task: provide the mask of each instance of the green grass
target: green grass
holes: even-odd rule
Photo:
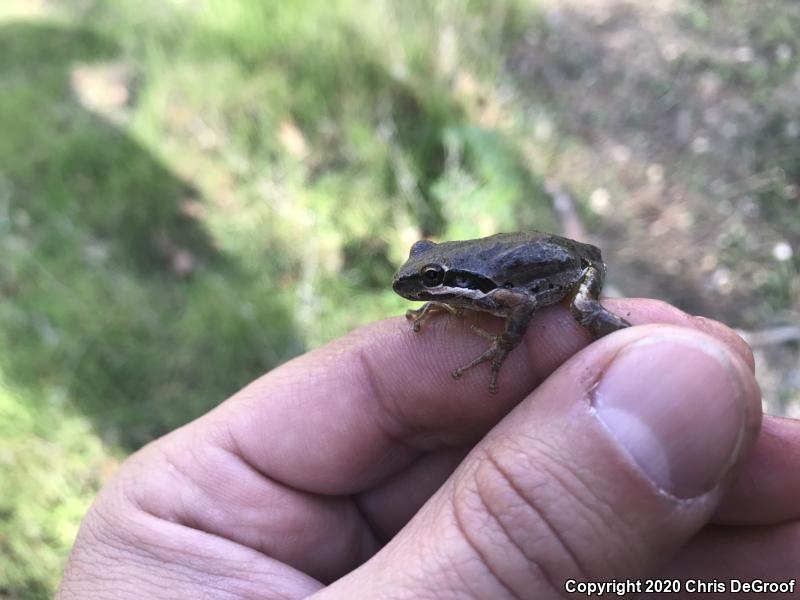
[[[452,93],[450,77],[435,60],[439,31],[448,22],[470,37],[459,40],[484,50],[506,21],[500,19],[489,32],[479,22],[485,6],[450,4],[432,21],[417,21],[414,14],[425,7],[343,2],[266,3],[222,0],[203,3],[124,2],[64,3],[54,14],[0,19],[0,229],[0,376],[0,423],[2,504],[0,598],[44,598],[52,594],[81,516],[105,477],[128,451],[208,410],[248,381],[290,357],[371,320],[402,311],[405,304],[386,285],[411,242],[424,235],[447,237],[478,235],[552,220],[538,180],[526,169],[515,141],[473,122],[470,103]],[[126,65],[133,101],[119,120],[82,103],[74,87],[78,70],[106,64]],[[476,78],[494,75],[502,49],[496,44],[491,55],[463,56]]]
[[[0,505],[0,593],[3,598],[40,598],[50,597],[77,529],[78,523],[103,479],[113,470],[119,453],[100,442],[89,420],[74,413],[65,406],[65,398],[59,389],[52,389],[47,397],[43,397],[40,390],[13,390],[0,379],[0,438],[3,442],[0,452],[0,480],[4,487]]]

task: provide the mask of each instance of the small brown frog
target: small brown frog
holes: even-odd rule
[[[516,233],[502,233],[480,239],[437,243],[421,239],[411,247],[409,258],[393,277],[393,290],[406,299],[427,301],[420,309],[407,311],[406,317],[413,321],[413,331],[420,331],[422,322],[431,311],[443,310],[459,316],[466,310],[482,311],[506,318],[503,332],[496,335],[472,325],[473,331],[491,342],[487,350],[468,363],[452,372],[453,378],[458,378],[468,369],[491,360],[490,392],[496,393],[498,373],[505,358],[521,341],[533,315],[540,308],[568,298],[571,312],[577,321],[597,338],[631,325],[602,307],[598,298],[607,272],[598,247],[548,233],[533,231]]]

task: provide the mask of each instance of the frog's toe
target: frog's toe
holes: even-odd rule
[[[481,337],[488,340],[493,343],[497,342],[498,335],[489,332],[478,326],[473,324],[474,325],[470,325],[470,330]]]
[[[420,331],[423,319],[423,315],[418,310],[408,309],[405,315],[406,319],[412,322],[412,331],[416,332]]]
[[[497,393],[497,380],[498,374],[497,372],[493,372],[491,377],[490,380],[488,388],[490,393],[495,394]]]

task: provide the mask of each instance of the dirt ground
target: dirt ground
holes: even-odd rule
[[[738,328],[755,345],[760,379],[768,412],[800,416],[800,302],[800,282],[797,277],[800,234],[800,74],[798,68],[800,4],[792,2],[706,2],[597,0],[557,2],[546,12],[545,23],[514,48],[509,59],[510,69],[531,101],[545,101],[558,107],[558,129],[578,138],[587,150],[554,166],[553,176],[566,186],[582,187],[586,180],[609,182],[589,192],[589,206],[601,218],[596,231],[610,267],[610,281],[625,295],[661,298],[690,312],[718,319]]]

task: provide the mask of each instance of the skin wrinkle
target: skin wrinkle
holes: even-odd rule
[[[170,536],[164,537],[162,529],[164,525],[195,531],[204,536],[218,537],[213,534],[172,522],[140,510],[139,515],[145,519],[144,523],[137,520],[135,528],[121,528],[134,543],[127,543],[117,536],[107,536],[108,545],[116,548],[113,539],[123,543],[125,547],[117,548],[121,555],[139,565],[148,573],[156,570],[178,582],[191,584],[197,580],[208,586],[207,574],[218,578],[237,583],[236,572],[232,572],[230,561],[214,569],[218,562],[206,554],[192,552],[194,546],[183,546],[180,551],[180,561],[176,555],[178,549],[165,543],[160,545],[156,540],[171,540]],[[109,532],[118,531],[113,522],[99,515],[103,519]],[[194,561],[185,561],[187,556],[198,559]],[[223,538],[218,538],[229,544],[236,543]],[[120,558],[116,557],[113,562],[118,563]],[[110,581],[118,578],[113,576]]]
[[[139,552],[135,554],[125,553],[130,557],[139,559],[138,563],[146,573],[157,571],[164,577],[169,577],[178,583],[195,586],[213,587],[222,591],[229,591],[232,584],[239,586],[250,578],[251,569],[242,569],[239,565],[250,564],[254,561],[250,557],[245,560],[218,560],[213,556],[205,553],[193,552],[194,545],[182,545],[179,551],[177,547],[157,543],[155,540],[173,540],[172,536],[167,535],[157,527],[152,527],[148,537],[138,536],[141,542],[134,546]],[[175,523],[170,523],[151,515],[144,515],[150,520],[180,528],[190,530],[186,527]],[[192,529],[204,536],[218,537],[212,534]],[[186,556],[195,558],[195,561],[185,561]],[[218,580],[224,583],[224,588],[214,582]],[[229,544],[236,544],[230,540],[222,539]],[[280,566],[286,566],[282,563],[274,561]]]
[[[147,480],[145,477],[143,485],[128,485],[127,479],[121,479],[120,484],[112,488],[117,494],[114,498],[114,502],[121,502],[130,506],[134,512],[141,512],[149,514],[143,505],[140,495],[147,487]],[[138,480],[138,465],[135,458],[130,461],[131,469],[130,477]],[[150,451],[159,453],[163,459],[165,457],[164,451],[158,445],[153,445],[149,447]],[[101,505],[96,503],[89,511],[102,516],[96,507]],[[109,528],[110,532],[115,529]],[[146,451],[143,449],[138,452]]]
[[[277,486],[282,489],[278,491],[297,491],[274,481],[265,476],[255,468],[251,463],[235,452],[221,447],[219,449],[225,452],[235,460],[240,462],[246,468],[256,475],[261,477],[269,483]],[[275,552],[269,548],[263,539],[263,536],[258,536],[258,543],[255,545],[246,544],[243,541],[239,542],[268,556],[275,558]],[[219,535],[213,532],[193,525],[188,525],[193,528],[214,535]],[[273,540],[272,546],[278,543],[282,540]]]
[[[564,460],[556,446],[546,443],[540,438],[534,441],[541,454],[546,456],[547,460],[535,462],[537,467],[544,465],[548,475],[560,484],[568,493],[571,498],[584,508],[583,514],[598,518],[605,527],[606,531],[614,531],[626,537],[621,540],[631,555],[636,554],[633,550],[637,544],[632,540],[628,539],[630,532],[636,530],[634,526],[618,527],[620,521],[625,524],[626,515],[617,513],[578,473],[569,462]],[[604,530],[593,525],[593,530]],[[580,493],[577,489],[584,490],[586,494]],[[547,448],[551,452],[541,452]],[[515,490],[522,495],[522,490]],[[586,575],[582,568],[582,575]],[[606,510],[597,510],[602,507]],[[568,479],[573,483],[567,483]],[[551,468],[555,466],[560,468]]]
[[[562,460],[554,459],[564,470],[560,471],[552,468],[547,468],[548,475],[562,487],[569,492],[570,498],[585,509],[581,514],[585,517],[589,515],[599,520],[602,526],[598,526],[592,519],[585,519],[585,524],[596,532],[614,531],[622,545],[630,556],[636,556],[634,550],[637,545],[630,537],[630,532],[635,531],[635,527],[626,526],[624,514],[619,514],[585,482]],[[591,499],[585,499],[581,493],[577,493],[567,482],[566,473],[573,475],[570,479],[586,492]],[[586,581],[586,575],[582,568],[582,575]]]
[[[527,561],[529,570],[533,573],[535,578],[543,579],[551,589],[556,589],[552,576],[544,566],[537,563],[533,557],[528,556],[521,544],[516,539],[500,517],[492,508],[484,496],[483,487],[478,478],[474,478],[476,486],[476,495],[487,513],[497,524],[507,539],[517,550],[523,559]],[[510,483],[504,473],[500,472],[501,476],[506,479],[506,483],[525,505],[528,503],[519,494]],[[485,457],[494,464],[492,459],[487,452]]]
[[[156,561],[160,561],[159,557],[145,549],[145,537],[139,534],[139,522],[134,516],[151,516],[156,519],[163,520],[145,511],[139,507],[135,506],[128,520],[132,525],[131,527],[119,526],[115,519],[106,516],[104,511],[95,508],[91,509],[92,519],[85,519],[85,523],[91,527],[90,533],[94,538],[103,540],[101,547],[108,547],[116,551],[121,555],[129,557],[140,557],[144,559],[151,558]],[[138,543],[129,544],[126,539],[117,535],[117,531],[126,532],[126,537]],[[109,554],[108,558],[114,562],[115,557]],[[100,531],[107,532],[107,535],[100,535]],[[123,494],[123,498],[128,501],[127,495]],[[140,552],[132,552],[133,548]]]
[[[109,571],[92,569],[91,578],[95,580],[114,584],[120,580],[120,574],[112,569],[114,565],[124,564],[125,569],[130,570],[131,566],[128,562],[122,563],[122,560],[129,559],[133,562],[133,566],[139,565],[145,568],[141,576],[145,578],[152,571],[152,567],[163,568],[164,562],[159,556],[141,546],[134,546],[139,552],[128,551],[132,547],[126,545],[125,549],[119,548],[114,544],[113,540],[123,541],[115,536],[104,536],[108,543],[105,547],[118,551],[119,556],[114,556],[110,553],[102,556],[108,559]],[[169,578],[173,572],[168,569],[163,569],[163,575]],[[110,524],[108,520],[98,515],[105,523]],[[96,536],[96,532],[91,534]]]
[[[558,450],[558,446],[549,442],[546,438],[522,434],[517,434],[519,441],[527,440],[531,442],[531,447],[539,449],[539,454],[547,459],[543,462],[532,460],[525,448],[518,444],[514,444],[515,447],[506,446],[506,449],[517,452],[529,459],[528,462],[532,467],[540,468],[542,464],[547,465],[553,463],[562,468],[565,473],[571,473],[574,479],[580,483],[582,488],[587,489],[593,497],[599,499],[594,493],[588,485],[584,484],[582,480],[572,468],[571,466],[562,459]],[[558,476],[558,481],[565,490],[572,491],[569,486],[565,484],[565,480],[557,469],[549,469],[548,473],[554,477]],[[583,506],[589,509],[594,506],[579,500]],[[500,467],[500,461],[491,455],[492,460],[495,462],[496,466]],[[571,496],[576,499],[580,498],[579,494],[572,493]],[[511,477],[504,468],[501,472]]]
[[[403,543],[387,547],[383,560],[379,562],[378,573],[372,576],[367,572],[366,579],[371,585],[369,590],[382,589],[384,580],[391,580],[392,574],[390,566],[388,579],[383,574],[386,570],[385,565],[391,565],[391,558],[387,560],[386,556],[390,557],[394,554],[404,555],[409,552],[403,548],[404,544],[414,549],[410,555],[414,565],[409,567],[404,574],[405,578],[401,584],[392,587],[390,596],[384,594],[376,597],[405,598],[411,598],[415,600],[436,599],[451,600],[455,590],[448,584],[441,587],[447,593],[443,596],[436,587],[428,585],[432,573],[443,576],[446,581],[449,576],[454,576],[458,583],[463,583],[463,578],[457,571],[451,557],[442,552],[442,545],[427,546],[428,551],[423,558],[422,550],[426,537],[420,533],[426,533],[424,527],[406,529]],[[332,598],[347,597],[339,590]],[[414,568],[423,562],[425,568]]]
[[[197,514],[201,507],[213,506],[215,498],[209,484],[204,476],[204,472],[207,463],[199,459],[194,449],[189,448],[189,458],[201,467],[194,477],[191,468],[187,468],[182,465],[178,466],[178,461],[170,461],[169,463],[172,469],[170,474],[177,473],[187,484],[177,488],[185,491],[191,488],[192,494],[188,501],[183,493],[178,498],[181,506],[172,506],[172,514],[161,515],[148,511],[147,512],[157,518],[186,527],[190,529],[218,537],[220,535],[213,530],[213,525],[218,522],[217,515]]]
[[[439,567],[437,571],[445,575],[455,577],[461,588],[444,588],[445,594],[442,598],[449,600],[453,597],[452,592],[464,591],[466,593],[472,593],[472,587],[451,553],[445,551],[445,545],[441,545],[433,547],[434,555],[430,560],[435,561]],[[455,508],[457,494],[455,485],[448,485],[442,497],[441,507],[449,515],[448,523],[452,525],[461,538],[464,537],[457,519]],[[426,589],[427,576],[423,573],[417,580],[422,585],[420,589]],[[427,589],[437,597],[437,591],[433,589]],[[424,543],[424,536],[416,536]],[[424,531],[417,529],[415,533],[424,533]],[[470,597],[475,598],[474,594]]]
[[[171,474],[176,472],[187,482],[187,486],[175,486],[179,489],[186,490],[189,485],[192,492],[191,499],[188,503],[181,494],[181,506],[174,513],[175,521],[190,528],[211,533],[201,528],[197,518],[192,515],[198,504],[212,504],[214,499],[207,476],[208,464],[212,459],[207,456],[201,458],[198,453],[198,448],[203,448],[207,454],[209,449],[217,446],[208,445],[183,444],[187,458],[198,466],[193,470],[191,465],[185,465],[179,460],[170,460],[169,463],[172,468]],[[176,448],[168,447],[174,452]]]
[[[275,486],[278,493],[286,492],[305,496],[314,501],[325,501],[327,498],[323,495],[313,493],[289,486],[272,478],[265,472],[261,470],[251,461],[246,458],[239,445],[238,441],[230,429],[229,423],[225,420],[222,430],[226,432],[225,439],[217,443],[216,447],[230,456],[241,464],[268,485]],[[268,556],[273,556],[262,543],[256,549]],[[357,514],[361,514],[356,503],[351,502]],[[364,524],[368,530],[370,525],[365,520]],[[360,531],[364,527],[357,527]],[[231,446],[227,447],[226,441]]]
[[[227,418],[214,422],[213,429],[206,429],[204,437],[207,442],[204,446],[217,449],[248,469],[257,477],[258,483],[275,486],[277,494],[290,493],[305,496],[311,501],[325,501],[325,497],[288,486],[269,477],[269,475],[257,469],[253,463],[245,458],[239,446],[238,441],[231,431]],[[352,558],[347,564],[360,564],[366,556],[372,556],[368,552],[369,543],[365,543],[365,535],[375,548],[380,545],[369,522],[364,519],[355,501],[351,499],[347,504],[340,507],[344,512],[349,508],[358,516],[358,522],[347,528],[356,544],[344,544],[348,550],[352,550]],[[238,534],[231,538],[237,543],[260,552],[264,555],[284,562],[286,558],[278,558],[274,548],[270,548],[281,541],[272,539],[272,544],[266,544],[263,536],[258,536],[255,545]],[[207,527],[202,527],[202,519],[190,518],[190,510],[185,509],[176,515],[179,524],[198,531],[219,537],[219,533]],[[203,496],[206,504],[213,504],[214,497],[213,489],[209,490],[201,479],[191,481]],[[300,568],[295,564],[285,562],[289,567]],[[197,461],[204,469],[206,465],[206,461]],[[274,538],[274,534],[268,537]]]
[[[134,507],[143,512],[166,521],[173,522],[177,521],[181,514],[185,514],[186,510],[183,506],[175,507],[175,498],[165,505],[171,510],[162,514],[157,511],[156,507],[163,508],[163,503],[157,502],[155,507],[151,509],[148,505],[153,502],[148,479],[144,478],[143,485],[130,485],[122,484],[121,491]],[[159,461],[167,468],[161,471],[171,478],[181,478],[196,491],[202,491],[195,483],[194,478],[184,472],[184,468],[172,460],[171,455],[172,446],[168,444],[163,444],[150,447],[158,450],[156,465]],[[137,468],[132,475],[136,476],[139,474],[140,463],[134,463]],[[184,489],[181,485],[177,489]]]
[[[585,509],[587,514],[594,514],[594,505],[583,500],[581,494],[575,493],[573,488],[566,483],[565,473],[573,474],[572,480],[578,481],[582,488],[587,490],[594,499],[598,499],[594,491],[590,489],[572,469],[569,465],[562,460],[556,446],[541,438],[530,438],[533,442],[532,448],[536,448],[540,456],[546,460],[536,460],[525,451],[520,448],[519,453],[526,457],[530,466],[535,468],[535,472],[545,471],[549,477],[551,477],[568,493],[569,497]],[[498,470],[508,481],[512,488],[526,503],[530,503],[522,489],[517,487],[511,474],[502,466],[501,461],[492,454],[488,456]],[[540,481],[535,484],[534,489],[541,487],[545,484]],[[577,556],[574,556],[575,562],[578,563]],[[559,467],[565,472],[560,471]]]
[[[478,543],[469,532],[463,520],[459,506],[463,506],[463,510],[468,510],[463,502],[458,502],[452,501],[452,509],[453,521],[461,537],[492,579],[506,592],[509,598],[513,599],[520,600],[516,593],[507,586],[500,576],[494,569],[487,559],[484,553],[479,547]],[[468,588],[470,587],[467,579],[460,575],[460,570],[456,567],[454,570]]]
[[[149,522],[142,524],[150,529],[145,536],[145,531],[127,531],[136,542],[125,547],[137,550],[137,552],[123,552],[128,556],[140,558],[143,565],[150,566],[162,566],[173,562],[172,558],[175,553],[174,545],[169,545],[160,531],[158,526],[151,526]],[[176,523],[171,522],[147,513],[141,513],[146,521],[154,520],[161,524],[167,524],[197,532],[203,535],[214,536],[211,534]],[[181,550],[182,555],[206,561],[207,555],[197,552],[191,547],[186,547]],[[183,562],[178,564],[188,570],[196,570],[191,566],[193,562]],[[165,540],[163,544],[155,540]]]
[[[377,534],[374,526],[361,509],[358,502],[357,496],[353,496],[348,499],[348,505],[357,516],[357,522],[347,529],[352,532],[352,538],[357,542],[346,547],[352,550],[352,560],[348,563],[359,565],[371,557],[384,543]],[[266,473],[260,470],[250,461],[246,459],[236,438],[230,430],[229,425],[226,421],[227,439],[233,447],[224,449],[238,459],[256,474],[269,482],[285,491],[306,495],[314,499],[325,501],[325,496],[290,486],[273,479]],[[262,543],[257,549],[261,551],[268,556],[274,557],[274,553],[269,551]]]
[[[295,489],[289,487],[273,478],[267,473],[259,468],[257,464],[247,458],[240,445],[238,439],[231,428],[230,420],[225,419],[218,420],[219,430],[222,432],[224,437],[218,442],[216,442],[218,447],[231,454],[244,465],[262,478],[270,483],[285,489]],[[227,447],[226,442],[231,445]]]
[[[491,452],[484,451],[483,454],[485,458],[493,467],[496,472],[522,502],[524,506],[528,507],[534,515],[535,519],[549,531],[552,539],[560,545],[565,555],[569,556],[571,563],[576,567],[580,579],[588,581],[586,570],[576,554],[571,547],[549,520],[546,516],[546,512],[533,500],[526,495],[515,483],[513,478],[502,466]],[[537,569],[542,573],[549,586],[563,596],[562,586],[557,584],[553,575],[547,567],[539,561],[523,552],[530,562],[535,564]]]
[[[70,562],[71,578],[80,580],[82,577],[95,581],[111,581],[114,579],[107,576],[108,571],[101,569],[96,569],[98,561],[109,566],[115,563],[120,557],[115,555],[119,550],[112,544],[97,544],[89,545],[90,553],[84,557],[71,557]],[[92,537],[96,539],[103,539],[96,530],[98,526],[92,521],[87,521],[82,525],[80,535]],[[87,568],[90,564],[92,568]],[[77,573],[73,572],[77,569]],[[126,554],[122,552],[119,554]]]
[[[268,485],[275,486],[278,493],[286,492],[295,493],[310,497],[313,501],[322,498],[318,495],[296,489],[276,481],[260,470],[242,454],[236,439],[231,435],[228,441],[232,444],[232,449],[221,445],[216,445],[220,450],[230,456],[234,461],[238,462]],[[274,557],[274,553],[269,550],[263,542],[255,546],[248,546],[263,553],[268,556]]]
[[[460,592],[468,594],[470,598],[476,598],[474,591],[474,586],[470,584],[468,578],[464,576],[457,562],[453,560],[451,556],[444,556],[436,562],[439,566],[438,573],[445,573],[448,577],[448,585],[444,586],[441,591],[434,589],[428,589],[427,585],[428,581],[424,575],[414,579],[418,589],[421,589],[432,595],[432,598],[447,600],[452,600],[455,592],[457,598],[462,597]],[[416,599],[416,595],[412,595],[411,597]],[[454,579],[456,583],[452,583]]]

